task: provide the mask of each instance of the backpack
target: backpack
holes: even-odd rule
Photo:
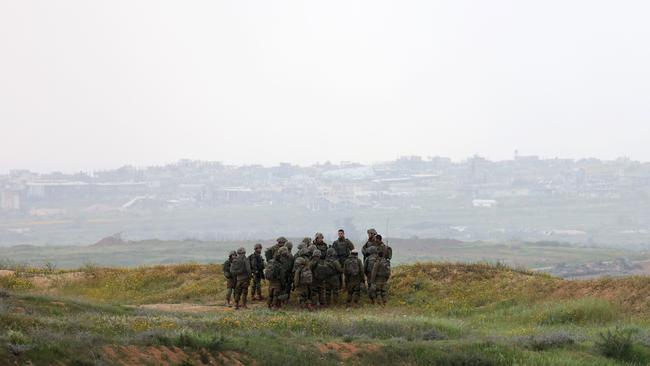
[[[350,258],[344,262],[344,271],[346,275],[358,276],[360,271],[359,262],[360,261],[356,258]]]
[[[272,281],[278,281],[282,279],[282,264],[276,260],[272,258],[267,264],[267,265],[264,270],[264,275],[267,280]]]
[[[313,274],[311,270],[308,265],[304,265],[306,266],[303,266],[300,272],[300,285],[311,285],[313,282]]]
[[[334,274],[334,270],[330,264],[325,260],[320,260],[318,261],[314,271],[314,275],[316,279],[320,281],[325,280],[332,276]]]
[[[388,279],[389,278],[391,274],[391,270],[390,261],[384,258],[381,259],[375,262],[375,265],[378,266],[376,274],[377,277]]]
[[[233,261],[230,266],[230,273],[235,276],[242,274],[246,272],[246,268],[245,261],[247,258],[243,255],[238,255]]]

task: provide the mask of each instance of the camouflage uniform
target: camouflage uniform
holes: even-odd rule
[[[367,251],[369,247],[374,246],[375,242],[375,236],[377,235],[377,231],[373,228],[367,230],[368,236],[368,241],[364,244],[362,248],[362,252],[364,260],[364,264],[368,255]]]
[[[371,277],[374,264],[378,258],[377,251],[377,246],[372,246],[368,248],[368,256],[366,259],[364,266],[364,273],[365,273],[368,285],[369,287],[371,284]],[[375,294],[373,291],[369,291],[369,297],[374,304],[375,298]]]
[[[304,283],[307,281],[303,281],[303,270],[307,270],[311,274],[311,270],[309,267],[309,262],[306,258],[302,257],[298,257],[295,261],[294,266],[293,284],[294,284],[295,291],[298,297],[299,305],[304,306],[313,311],[313,305],[311,302],[310,293],[310,289],[311,283]],[[313,282],[313,275],[312,280]]]
[[[284,293],[286,295],[285,304],[289,301],[291,293],[293,281],[293,269],[295,260],[294,256],[291,252],[293,245],[290,241],[285,246],[287,249],[287,253],[284,265],[285,267],[286,279],[284,285]]]
[[[339,238],[333,242],[331,248],[335,249],[336,257],[341,265],[342,265],[345,260],[350,256],[351,251],[355,248],[353,243],[349,239],[345,238]]]
[[[381,252],[383,253],[383,257],[390,261],[392,258],[392,248],[383,243],[383,241],[379,241],[381,242],[376,243],[377,251],[378,253]]]
[[[226,279],[226,285],[227,289],[226,294],[226,306],[231,306],[231,300],[236,284],[236,278],[230,274],[230,265],[237,254],[234,250],[229,253],[229,258],[223,263],[222,268],[224,276]]]
[[[274,245],[266,250],[265,253],[266,260],[269,261],[274,258],[278,250],[282,247],[287,243],[287,239],[284,237],[280,237],[276,240],[277,242],[278,243]]]
[[[253,281],[251,289],[251,298],[254,300],[265,300],[262,296],[261,289],[261,283],[264,278],[264,272],[265,263],[264,259],[261,254],[256,250],[262,248],[262,245],[258,243],[254,246],[255,250],[249,257],[249,261],[251,266],[252,276]]]
[[[239,310],[240,304],[240,299],[242,302],[242,307],[247,309],[247,304],[248,288],[250,283],[250,279],[252,274],[250,263],[248,259],[244,248],[239,248],[237,251],[237,257],[235,260],[239,261],[243,261],[244,265],[243,272],[239,273],[232,273],[232,264],[231,267],[231,273],[236,276],[235,295],[235,308]]]
[[[312,251],[312,256],[309,263],[310,268],[313,274],[313,281],[310,287],[309,293],[310,301],[311,305],[324,305],[324,289],[323,285],[316,277],[314,272],[318,264],[322,260],[320,250],[316,249]]]
[[[332,273],[325,281],[325,304],[329,306],[329,305],[334,304],[339,304],[340,298],[341,276],[342,272],[342,268],[337,258],[336,252],[334,248],[329,248],[326,255],[326,260],[327,264],[332,268]]]
[[[327,243],[324,242],[324,237],[322,233],[316,233],[314,242],[312,243],[315,245],[316,249],[320,251],[322,260],[323,259],[325,259],[328,247]]]
[[[277,279],[269,279],[268,275],[266,277],[268,281],[268,295],[267,304],[269,308],[279,308],[281,304],[281,300],[282,292],[286,274],[284,272],[285,267],[283,263],[283,259],[287,254],[288,252],[286,248],[280,248],[276,253],[273,260],[277,262],[280,269],[279,275]]]
[[[343,266],[344,270],[345,286],[347,293],[347,304],[350,305],[351,303],[358,304],[360,298],[360,294],[362,283],[365,283],[364,269],[362,262],[358,257],[358,252],[353,251],[350,257],[345,261]],[[348,270],[348,268],[354,267],[353,263],[356,263],[357,271]]]
[[[371,297],[381,305],[385,305],[387,301],[387,284],[389,276],[384,275],[380,275],[378,270],[382,265],[386,263],[390,266],[390,261],[386,258],[384,258],[382,253],[377,259],[373,266],[370,281],[369,280]]]

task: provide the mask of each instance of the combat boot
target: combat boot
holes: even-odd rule
[[[242,300],[242,308],[244,309],[248,309],[247,304],[247,294],[244,294]]]

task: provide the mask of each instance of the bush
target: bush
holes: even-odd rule
[[[622,330],[618,328],[612,330],[610,329],[603,333],[599,333],[599,339],[596,341],[595,346],[598,353],[606,357],[621,360],[630,360],[635,359],[633,349],[632,332],[628,330]]]
[[[533,335],[523,338],[520,343],[525,347],[537,351],[542,351],[576,344],[574,336],[565,332],[552,332],[537,335]]]
[[[601,324],[615,320],[617,316],[617,311],[609,302],[598,299],[580,299],[555,305],[541,312],[538,317],[538,323],[541,325],[574,324],[586,324],[590,323]]]
[[[195,349],[199,349],[204,348],[211,351],[220,351],[222,348],[225,341],[224,337],[220,335],[214,335],[210,336],[206,335],[189,332],[181,332],[177,338],[175,339],[174,344],[179,347],[185,347]]]
[[[26,345],[31,343],[32,342],[31,338],[20,331],[10,330],[7,333],[7,339],[10,344],[19,345]]]

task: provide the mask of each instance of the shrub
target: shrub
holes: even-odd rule
[[[611,329],[599,334],[599,339],[596,341],[595,346],[598,353],[606,357],[621,360],[632,360],[634,357],[632,336],[632,332],[628,330],[622,330],[618,328],[613,330]]]
[[[189,332],[181,332],[178,337],[174,340],[174,344],[179,347],[185,347],[189,348],[196,349],[204,348],[211,351],[217,351],[221,350],[225,339],[223,336],[217,334],[211,336]]]
[[[19,345],[26,345],[31,343],[31,338],[20,331],[10,330],[7,333],[7,339],[10,344]]]
[[[605,323],[616,319],[617,315],[617,311],[609,302],[598,299],[582,299],[561,303],[554,305],[540,313],[538,319],[538,324],[545,325],[570,324]]]
[[[446,334],[436,329],[433,329],[426,331],[421,334],[421,339],[427,341],[441,340],[445,340],[448,338]]]

